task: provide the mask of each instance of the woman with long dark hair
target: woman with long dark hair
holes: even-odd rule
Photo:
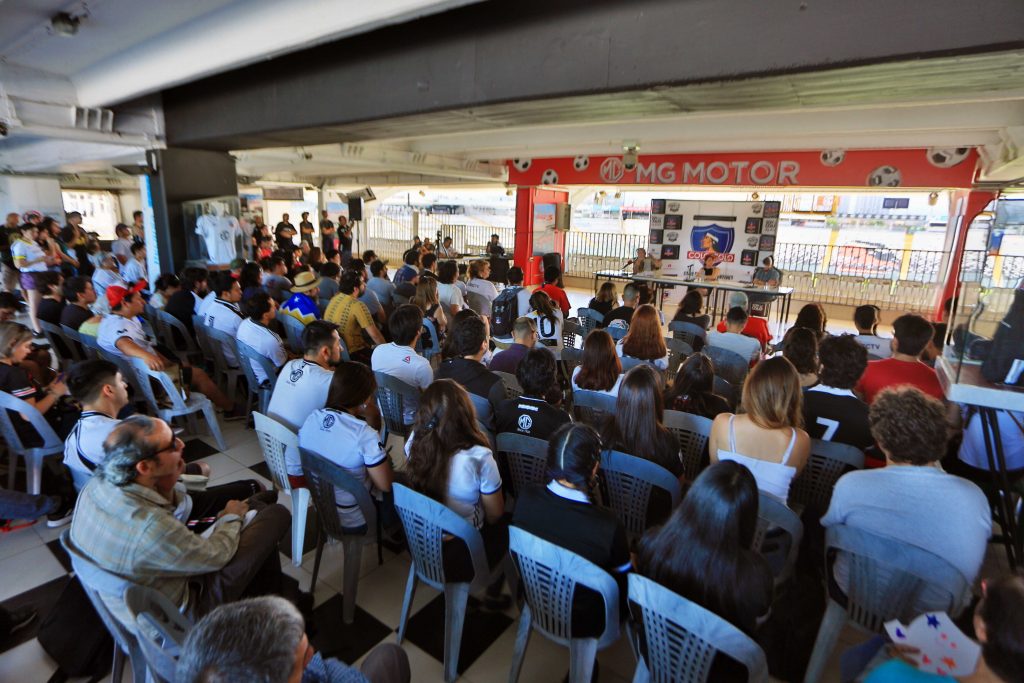
[[[239,283],[242,290],[241,303],[246,302],[251,296],[260,291],[264,291],[262,282],[263,270],[259,264],[255,262],[248,262],[243,265],[239,275]]]
[[[735,461],[750,469],[760,489],[784,503],[787,499],[791,482],[807,462],[810,454],[810,439],[802,427],[802,394],[798,374],[791,362],[781,356],[759,362],[750,373],[744,383],[742,397],[743,414],[723,413],[714,419],[708,445],[711,463],[723,460]]]
[[[822,305],[818,303],[809,303],[801,308],[794,323],[793,327],[800,327],[812,330],[817,336],[819,341],[827,335],[826,327],[827,325],[827,315]]]
[[[675,410],[713,419],[722,413],[731,412],[731,407],[726,399],[714,393],[714,367],[710,358],[698,352],[685,360],[680,367],[675,379],[665,392],[665,404],[668,409]]]
[[[617,346],[618,355],[622,357],[629,357],[647,361],[659,370],[665,371],[668,367],[668,354],[657,309],[653,305],[643,304],[638,307],[632,317],[627,334],[619,342]]]
[[[622,380],[618,395],[615,414],[609,418],[602,431],[602,437],[606,447],[649,460],[665,468],[678,478],[683,472],[678,440],[663,424],[664,408],[661,386],[661,378],[651,366],[641,365],[630,370]]]
[[[613,513],[595,503],[595,487],[602,446],[601,438],[592,427],[582,424],[565,424],[550,437],[547,454],[547,485],[531,487],[519,493],[512,521],[513,525],[581,556],[612,574],[620,584],[620,608],[625,606],[626,590],[625,579],[631,565],[628,543],[624,527]],[[604,629],[604,612],[600,595],[582,586],[573,596],[572,619],[574,637],[597,637]]]
[[[813,330],[803,327],[793,327],[788,331],[783,340],[783,356],[793,364],[799,374],[801,388],[811,387],[818,383],[818,345],[819,337]]]
[[[770,610],[773,593],[773,577],[768,563],[752,549],[758,514],[758,490],[754,478],[746,468],[734,462],[721,462],[708,467],[695,480],[680,505],[662,527],[650,530],[641,541],[637,554],[636,571],[668,589],[716,614],[751,636]],[[716,655],[708,681],[747,681],[743,665],[723,655]]]
[[[452,380],[437,379],[421,395],[412,434],[406,445],[408,482],[413,489],[442,503],[480,530],[489,564],[493,568],[503,558],[508,546],[508,530],[502,491],[502,480],[488,440],[479,427],[475,410],[466,390]],[[446,541],[443,549],[446,577],[449,581],[472,580],[473,573],[467,547],[460,539]],[[487,589],[493,606],[498,606],[501,582]]]
[[[686,293],[681,301],[673,318],[673,322],[685,322],[694,324],[699,326],[706,330],[709,329],[711,319],[710,315],[702,314],[704,303],[704,298],[698,290],[693,289]],[[700,351],[699,347],[693,350]]]
[[[615,344],[608,332],[596,328],[590,332],[584,341],[581,363],[573,372],[571,381],[574,391],[584,390],[605,393],[616,397],[623,378],[622,364],[616,352]]]
[[[542,291],[537,291],[530,296],[529,303],[532,310],[525,316],[534,320],[537,327],[538,343],[551,349],[557,354],[563,348],[564,344],[562,336],[563,318],[561,310],[552,301],[548,294]]]

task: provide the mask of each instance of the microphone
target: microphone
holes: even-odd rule
[[[632,265],[635,263],[635,259],[631,259],[625,263],[619,270],[623,270]]]

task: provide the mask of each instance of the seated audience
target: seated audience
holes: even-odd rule
[[[259,291],[265,291],[262,284],[263,274],[263,270],[259,263],[253,262],[248,262],[243,265],[239,274],[239,283],[242,290],[242,297],[240,303],[244,303],[251,296]]]
[[[245,595],[280,591],[280,555],[277,547],[291,526],[288,509],[276,504],[265,505],[259,495],[246,501],[229,500],[208,536],[194,534],[173,514],[184,494],[175,484],[186,466],[182,457],[184,446],[165,421],[136,414],[117,425],[104,442],[105,457],[78,498],[70,532],[71,541],[90,560],[104,570],[159,591],[190,618],[197,619],[219,605],[234,601]],[[243,524],[251,507],[258,512],[243,530]]]
[[[407,457],[406,471],[411,488],[445,505],[480,531],[488,563],[493,568],[501,562],[508,550],[508,529],[502,490],[502,480],[487,437],[479,428],[475,410],[467,392],[453,380],[438,379],[422,395],[412,435],[405,445]],[[459,539],[451,538],[443,542],[442,550],[446,580],[451,581],[470,581],[474,577],[467,546]],[[509,601],[500,599],[501,581],[489,586],[484,605],[493,608],[507,607]]]
[[[133,243],[131,239],[131,229],[126,225],[122,223],[118,223],[115,227],[115,234],[116,238],[111,245],[111,251],[121,266],[124,266],[131,258],[131,247]]]
[[[569,301],[564,289],[557,284],[562,274],[561,270],[556,266],[547,266],[544,270],[544,284],[533,292],[544,291],[554,303],[558,306],[562,313],[564,318],[569,316],[570,312],[570,306]]]
[[[129,403],[127,383],[115,365],[105,360],[88,360],[74,364],[68,374],[67,383],[71,396],[82,405],[81,416],[65,440],[63,463],[73,475],[77,488],[82,488],[104,457],[103,443],[112,430],[120,423],[118,415]]]
[[[490,265],[488,261],[480,259],[472,261],[469,267],[470,278],[466,285],[468,293],[478,296],[483,309],[478,312],[482,315],[491,316],[491,303],[498,295],[495,285],[487,279],[490,274]]]
[[[403,264],[394,275],[393,282],[396,286],[405,282],[409,282],[415,284],[419,276],[419,269],[420,253],[418,249],[409,249],[403,256]]]
[[[34,282],[40,298],[36,311],[36,320],[59,326],[62,313],[65,306],[62,289],[64,277],[57,271],[44,271],[37,273],[34,277]]]
[[[538,343],[538,337],[536,320],[525,315],[517,318],[513,325],[512,331],[514,343],[494,355],[488,367],[492,372],[506,372],[514,375],[516,370],[529,351]]]
[[[139,320],[145,304],[140,292],[145,283],[136,283],[130,290],[111,284],[106,295],[111,311],[100,323],[97,338],[98,345],[106,352],[125,358],[141,358],[150,370],[167,372],[173,380],[180,376],[183,383],[207,397],[218,407],[226,413],[236,407],[202,368],[189,366],[183,362],[176,363],[171,352],[163,352],[145,332]]]
[[[150,299],[149,304],[158,310],[164,309],[170,298],[181,289],[181,283],[177,275],[170,273],[164,273],[159,276],[154,284],[155,292]]]
[[[801,388],[813,387],[818,381],[818,337],[811,329],[800,327],[793,327],[785,335],[783,341],[783,356],[793,364],[799,375]]]
[[[973,583],[981,567],[991,530],[991,511],[986,497],[975,484],[944,472],[937,464],[946,452],[948,439],[946,411],[942,403],[912,387],[897,387],[881,391],[871,404],[869,418],[872,435],[886,459],[887,467],[846,473],[836,483],[829,508],[820,523],[825,527],[843,524],[920,548],[941,557],[959,570],[969,586]],[[848,587],[848,562],[843,553],[839,553],[832,569],[837,586],[845,593]],[[936,505],[949,513],[940,515]]]
[[[683,322],[696,325],[705,330],[709,330],[711,319],[710,315],[701,312],[704,305],[704,297],[696,290],[690,290],[681,300],[676,313],[673,318],[672,322]],[[697,340],[701,346],[694,346],[694,351],[699,351],[704,342],[698,336]]]
[[[473,309],[466,308],[460,311],[452,319],[449,326],[449,332],[442,341],[441,348],[441,359],[444,360],[460,356],[455,347],[453,333],[454,329],[463,321],[472,318],[481,318]],[[483,361],[486,366],[493,356],[489,350],[484,354]],[[489,331],[489,322],[484,318],[484,322],[488,324]]]
[[[651,529],[642,539],[636,557],[636,571],[682,597],[714,613],[751,637],[755,637],[758,626],[767,618],[773,599],[773,574],[766,560],[752,549],[758,517],[759,500],[756,483],[749,470],[735,462],[720,462],[705,469],[696,479],[663,527]],[[747,681],[747,673],[740,663],[721,653],[715,656],[707,681]]]
[[[661,325],[665,326],[665,318],[663,313],[657,307],[655,300],[655,293],[647,282],[641,282],[637,284],[638,294],[638,306],[646,305],[651,305],[657,312],[658,318]]]
[[[682,477],[683,471],[678,440],[664,425],[664,406],[659,375],[652,367],[644,365],[631,369],[622,380],[617,399],[615,414],[609,417],[602,430],[602,438],[606,448],[613,449],[654,462],[678,477]]]
[[[877,335],[877,327],[879,323],[880,311],[878,306],[871,304],[858,306],[854,312],[853,321],[857,330],[856,341],[864,347],[868,353],[880,359],[890,357],[892,352],[890,344],[891,339]]]
[[[194,335],[193,316],[199,315],[199,307],[208,291],[208,281],[209,275],[207,269],[196,267],[187,267],[182,271],[181,282],[181,289],[169,298],[164,309],[184,324],[188,331]]]
[[[213,303],[206,307],[203,317],[204,324],[208,327],[225,333],[232,338],[236,338],[239,327],[243,319],[238,303],[241,298],[241,288],[238,281],[228,271],[219,271],[211,278],[213,285],[212,291],[215,297]],[[229,366],[235,368],[239,367],[239,362],[236,357],[233,342],[218,341],[222,353]]]
[[[588,305],[589,308],[597,312],[603,316],[607,316],[618,304],[618,296],[616,287],[614,283],[607,281],[602,284],[596,296],[591,299]]]
[[[377,387],[372,371],[365,365],[344,360],[336,367],[328,393],[325,406],[309,414],[299,431],[299,446],[312,451],[338,466],[360,483],[380,502],[386,493],[392,509],[391,488],[394,476],[390,460],[379,439],[381,417],[375,398]],[[338,488],[335,493],[336,502],[343,526],[348,529],[365,529],[366,521],[353,496]]]
[[[801,308],[793,325],[794,328],[806,328],[811,330],[818,337],[819,341],[828,334],[826,330],[827,322],[827,317],[824,309],[822,305],[817,303],[809,303]]]
[[[675,379],[665,392],[665,405],[667,409],[688,413],[712,419],[721,414],[731,412],[732,409],[725,398],[714,393],[714,367],[712,361],[704,354],[694,353],[681,364]]]
[[[921,355],[933,338],[933,326],[922,317],[914,314],[905,314],[893,321],[894,337],[891,341],[892,354],[890,358],[869,362],[867,367],[854,390],[859,395],[870,405],[878,393],[888,387],[907,384],[916,387],[928,395],[940,400],[944,400],[944,394],[935,370],[921,361]]]
[[[128,282],[132,282],[148,279],[146,263],[146,247],[144,243],[132,243],[130,250],[130,257],[121,269],[122,277]]]
[[[762,352],[767,352],[769,343],[773,337],[769,330],[767,320],[760,317],[748,315],[747,322],[740,333],[758,340]],[[745,311],[749,311],[749,301],[747,295],[740,291],[730,292],[728,299],[727,311],[735,307],[740,307]],[[715,326],[718,332],[726,332],[727,320],[723,319]]]
[[[61,311],[60,324],[76,331],[80,329],[83,323],[89,322],[98,325],[102,317],[94,314],[89,306],[96,301],[97,296],[91,280],[81,276],[76,276],[66,280],[63,288],[65,300],[67,304]]]
[[[420,261],[421,266],[420,273],[420,278],[431,278],[436,279],[436,264],[438,259],[435,254],[429,252],[422,255]]]
[[[294,318],[305,325],[321,318],[318,306],[319,286],[319,279],[314,273],[306,271],[297,274],[291,289],[292,294],[280,308],[281,312]]]
[[[455,285],[459,267],[452,261],[444,261],[439,265],[438,274],[438,290],[439,300],[449,321],[461,310],[466,307],[464,296],[460,288]]]
[[[433,380],[433,372],[429,360],[416,354],[415,347],[422,334],[423,328],[421,310],[416,306],[409,304],[397,307],[390,317],[388,325],[393,341],[374,348],[371,358],[372,371],[389,375],[421,391],[426,389]],[[403,399],[404,409],[403,419],[405,424],[413,424],[418,406],[418,401]],[[424,287],[435,281],[427,279],[419,283],[418,287]]]
[[[868,406],[853,393],[853,389],[867,365],[867,351],[851,334],[822,339],[818,352],[820,367],[818,375],[819,383],[805,390],[803,404],[803,418],[806,431],[813,438],[853,445],[862,450],[866,450],[874,444],[868,421]]]
[[[370,314],[380,326],[386,325],[387,319],[387,313],[375,293],[369,287],[364,285],[363,292],[359,299],[367,308]],[[367,284],[369,278],[365,267],[361,259],[351,259],[344,270],[357,273],[360,277],[365,285]]]
[[[658,316],[658,312],[651,304],[643,304],[637,308],[626,336],[617,343],[616,348],[618,356],[625,358],[633,358],[645,361],[662,372],[668,368],[668,350],[662,332],[662,328]]]
[[[245,681],[267,683],[407,683],[411,680],[408,657],[399,645],[384,643],[373,648],[358,667],[347,665],[337,659],[324,657],[313,648],[305,632],[303,618],[298,609],[285,599],[268,596],[248,599],[217,607],[191,629],[182,649],[176,674],[176,683],[224,683]]]
[[[550,437],[547,455],[547,487],[533,486],[519,492],[512,520],[512,525],[577,554],[609,572],[619,584],[620,616],[626,617],[626,576],[631,567],[630,551],[625,529],[614,513],[598,504],[595,499],[596,477],[602,450],[602,440],[592,427],[582,424],[565,424]],[[598,637],[604,630],[604,605],[599,594],[585,587],[579,587],[572,597],[572,632],[574,637]]]
[[[421,319],[425,318],[432,321],[440,339],[444,336],[447,324],[447,319],[438,299],[437,279],[432,278],[423,278],[416,284],[416,293],[411,302],[419,310]]]
[[[516,291],[517,301],[517,311],[519,316],[526,315],[531,309],[529,302],[531,294],[530,290],[523,286],[524,276],[523,269],[517,266],[512,266],[508,271],[507,275],[508,283],[508,288],[512,288]]]
[[[713,422],[708,445],[711,462],[734,461],[750,469],[760,490],[784,503],[787,501],[792,480],[802,469],[810,456],[810,438],[802,428],[802,395],[796,370],[786,358],[774,357],[756,365],[744,382],[742,396],[743,414],[722,413]]]
[[[268,292],[260,291],[246,301],[243,312],[246,318],[240,323],[237,333],[237,339],[270,360],[276,368],[281,368],[288,359],[288,354],[284,342],[278,334],[269,328],[269,324],[276,318],[277,304]],[[260,365],[251,362],[253,372],[261,384],[270,380]]]
[[[742,333],[748,321],[748,315],[743,308],[736,306],[727,311],[725,323],[725,331],[720,333],[717,329],[708,333],[707,346],[721,348],[734,352],[754,366],[760,358],[762,348],[760,342],[755,338],[746,335]]]
[[[538,290],[529,297],[530,310],[525,316],[534,321],[537,331],[537,344],[547,348],[558,358],[564,343],[562,334],[563,324],[563,316],[561,311],[543,290]]]
[[[384,337],[376,326],[366,306],[358,300],[365,290],[365,285],[360,274],[352,271],[346,271],[342,276],[339,285],[339,292],[330,302],[324,314],[324,319],[338,325],[340,334],[346,345],[350,358],[368,364],[373,350],[364,337],[364,333],[368,336],[374,345],[384,343]]]
[[[509,432],[546,440],[562,425],[573,421],[565,410],[548,402],[547,397],[558,384],[556,362],[552,354],[545,349],[535,348],[529,351],[516,370],[516,377],[524,393],[517,398],[503,400],[498,406],[495,415],[495,433]]]
[[[594,391],[614,396],[618,395],[623,376],[623,371],[621,361],[616,351],[615,343],[606,331],[594,329],[588,334],[584,342],[580,365],[574,369],[571,380],[573,391]]]
[[[288,268],[286,260],[280,255],[271,256],[268,267],[264,267],[264,272],[262,278],[262,285],[275,301],[282,302],[288,298],[288,292],[291,290],[292,284],[291,280],[287,278]]]
[[[318,285],[319,292],[318,299],[323,300],[329,300],[337,294],[341,270],[339,266],[335,263],[327,262],[321,266],[319,273],[320,277]],[[371,290],[370,284],[372,283],[372,278],[367,284],[367,289]]]
[[[123,279],[119,273],[117,260],[112,254],[104,254],[100,262],[100,266],[93,272],[92,281],[98,297],[97,305],[104,309],[106,308],[105,292],[109,286],[114,285],[125,287],[128,283]]]
[[[443,360],[435,373],[435,379],[450,379],[455,381],[469,393],[487,400],[494,411],[505,398],[504,385],[499,376],[487,369],[482,361],[489,348],[489,339],[487,321],[475,315],[456,322],[448,337],[456,356]],[[479,415],[481,421],[488,427],[491,422],[491,416]]]
[[[374,260],[369,266],[371,276],[366,284],[367,288],[373,292],[387,311],[394,306],[394,295],[396,288],[388,277],[387,263]]]

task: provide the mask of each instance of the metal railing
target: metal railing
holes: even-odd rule
[[[363,249],[373,249],[380,257],[396,262],[400,261],[405,251],[411,246],[413,236],[435,240],[439,231],[443,237],[451,237],[455,250],[466,254],[482,253],[492,234],[498,234],[500,242],[509,253],[513,250],[515,229],[511,227],[498,227],[490,225],[452,223],[445,220],[456,220],[459,216],[442,216],[427,214],[415,217],[406,213],[405,215],[374,215],[366,223],[367,244]]]

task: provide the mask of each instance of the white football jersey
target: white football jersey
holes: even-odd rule
[[[208,255],[209,262],[217,264],[225,264],[236,258],[236,241],[243,234],[237,219],[232,216],[203,215],[198,218],[195,232],[204,239]]]

